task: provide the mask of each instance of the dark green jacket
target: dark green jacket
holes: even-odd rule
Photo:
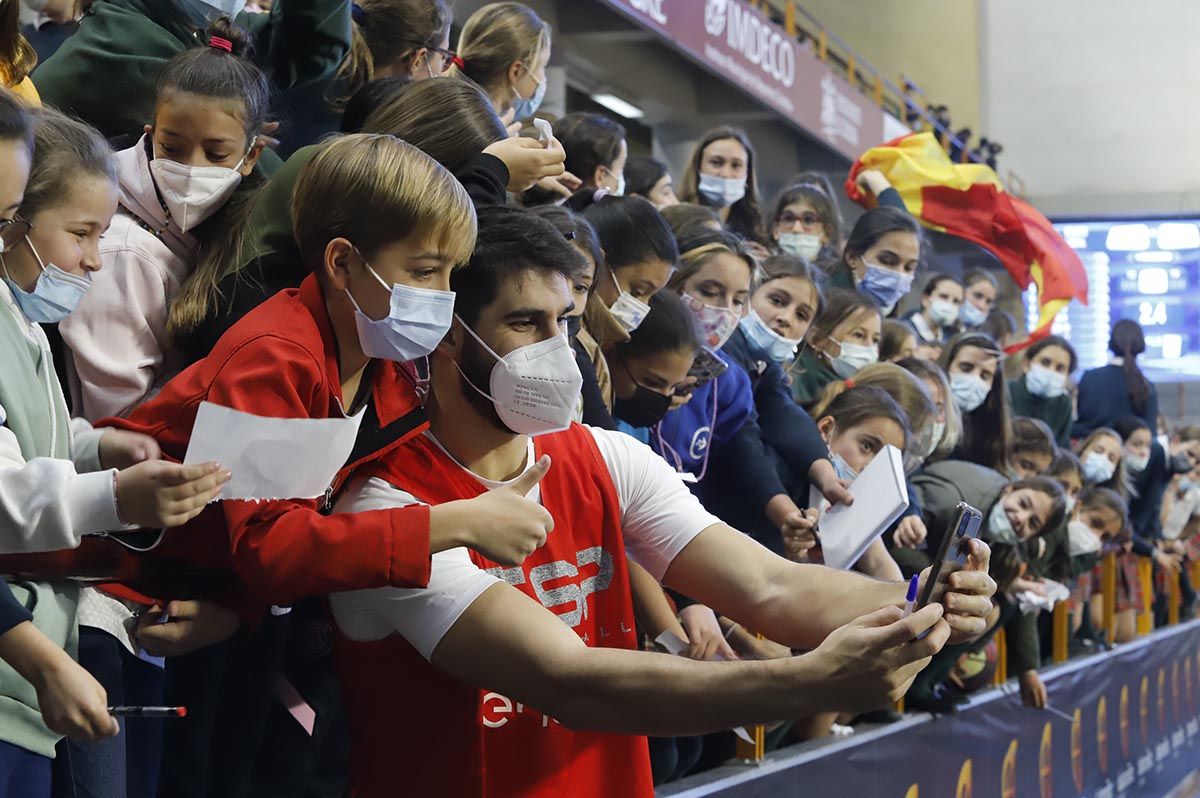
[[[1058,446],[1067,448],[1070,444],[1070,437],[1073,418],[1073,404],[1070,396],[1065,394],[1051,399],[1043,398],[1032,394],[1028,391],[1024,376],[1007,382],[1013,416],[1025,416],[1041,420],[1047,424],[1053,433]]]
[[[798,403],[805,406],[815,403],[827,385],[840,379],[827,364],[825,359],[817,354],[809,347],[805,347],[803,352],[795,362],[795,367],[791,374],[793,396]]]
[[[170,0],[97,0],[74,34],[32,76],[43,102],[77,115],[98,128],[107,137],[126,135],[140,136],[143,125],[151,121],[157,75],[165,63],[183,50],[201,44],[201,39]],[[241,13],[235,21],[251,33],[254,43],[254,58],[277,91],[320,81],[328,81],[348,50],[351,37],[350,3],[345,0],[276,0],[269,14]]]

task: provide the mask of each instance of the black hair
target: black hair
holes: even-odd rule
[[[669,174],[669,169],[665,163],[653,157],[644,156],[627,159],[624,172],[626,182],[625,193],[646,197],[663,177]]]
[[[601,248],[595,229],[585,217],[561,206],[545,205],[527,209],[530,214],[546,220],[555,226],[563,236],[591,256],[598,270],[603,262],[604,253]]]
[[[996,355],[998,362],[986,400],[972,412],[962,414],[963,424],[963,435],[959,446],[960,458],[1003,472],[1007,464],[1011,433],[1007,393],[1003,369],[1003,354],[997,342],[987,334],[977,331],[969,331],[958,334],[947,343],[943,351],[940,364],[952,382],[951,366],[957,354],[966,347],[975,347]]]
[[[0,141],[24,141],[28,154],[32,158],[34,147],[34,125],[29,112],[25,106],[15,94],[0,86]]]
[[[580,178],[586,186],[594,187],[592,179],[596,169],[602,166],[609,169],[620,154],[621,143],[626,140],[626,130],[622,125],[603,115],[589,112],[576,112],[565,116],[554,125],[554,133],[566,152],[565,169]]]
[[[377,109],[383,105],[401,89],[413,80],[407,73],[372,80],[364,85],[348,99],[342,114],[339,131],[343,133],[355,133],[362,132],[367,118]]]
[[[994,307],[989,313],[984,322],[976,330],[985,334],[998,341],[1015,334],[1018,330],[1017,322],[1013,316],[1007,312]]]
[[[942,272],[938,272],[929,276],[924,285],[922,292],[922,297],[927,297],[933,294],[937,287],[942,282],[947,281],[952,282],[962,287],[961,281],[955,276]]]
[[[884,236],[893,232],[907,232],[915,236],[921,242],[921,233],[919,225],[915,219],[906,212],[889,206],[883,206],[868,210],[857,220],[848,238],[842,255],[841,266],[853,274],[853,270],[850,264],[851,260],[864,254]]]
[[[1057,446],[1055,442],[1053,433],[1047,424],[1039,419],[1021,416],[1012,419],[1009,447],[1010,454],[1021,452],[1036,454],[1046,454],[1053,458],[1057,453]]]
[[[989,574],[995,581],[998,593],[1006,593],[1021,574],[1021,566],[1027,564],[1020,545],[992,542],[990,544]]]
[[[884,319],[882,323],[882,329],[879,347],[879,362],[893,362],[902,350],[904,342],[911,337],[916,341],[916,334],[914,330],[908,323],[891,319]]]
[[[886,392],[877,386],[855,385],[840,392],[819,414],[817,420],[827,416],[833,418],[837,426],[844,430],[856,427],[873,418],[884,418],[895,422],[901,428],[906,448],[911,432],[909,420],[903,408]]]
[[[469,327],[475,324],[482,309],[495,300],[500,282],[531,270],[559,274],[571,281],[585,266],[583,257],[550,222],[524,210],[505,206],[487,206],[477,210],[478,229],[475,248],[466,267],[452,272],[450,280],[452,290],[456,292],[455,311]]]
[[[1123,358],[1122,370],[1125,376],[1127,391],[1134,410],[1139,413],[1144,412],[1151,395],[1151,386],[1136,363],[1136,356],[1145,352],[1146,344],[1142,328],[1137,322],[1130,319],[1122,319],[1113,326],[1108,347],[1110,352]]]
[[[1113,425],[1113,429],[1118,433],[1123,441],[1128,441],[1133,434],[1139,430],[1144,429],[1153,432],[1145,421],[1137,416],[1128,415],[1121,418]]]
[[[596,230],[609,269],[613,271],[654,258],[673,265],[678,261],[679,253],[674,233],[662,215],[650,202],[640,197],[620,197],[607,194],[597,199],[597,191],[586,189],[575,194],[566,204],[571,210],[580,211]]]
[[[1078,457],[1073,452],[1066,448],[1059,448],[1054,459],[1044,475],[1053,478],[1060,478],[1069,473],[1073,473],[1078,476],[1081,484],[1085,482],[1082,471],[1082,467]]]
[[[624,359],[633,359],[686,349],[695,352],[701,347],[701,341],[694,316],[681,298],[672,291],[660,291],[648,298],[649,312],[640,325],[631,332],[628,341],[615,345],[617,356]]]
[[[1040,352],[1051,347],[1059,347],[1068,353],[1069,359],[1068,373],[1073,373],[1079,364],[1077,354],[1072,345],[1065,339],[1056,335],[1050,335],[1035,342],[1026,350],[1025,357],[1026,362],[1032,362]]]

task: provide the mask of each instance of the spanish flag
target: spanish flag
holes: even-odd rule
[[[903,136],[867,151],[853,165],[845,185],[848,196],[854,201],[869,207],[875,200],[859,191],[855,183],[860,171],[873,169],[882,172],[901,196],[911,214],[929,228],[972,241],[997,257],[1023,291],[1031,282],[1036,284],[1040,311],[1038,325],[1026,340],[1008,348],[1014,353],[1049,333],[1055,315],[1073,299],[1087,303],[1088,281],[1082,262],[1042,214],[1024,201],[1006,192],[996,173],[984,164],[955,164],[930,131]]]

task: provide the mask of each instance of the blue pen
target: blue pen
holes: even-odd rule
[[[914,574],[910,581],[906,596],[906,603],[904,608],[903,617],[907,617],[911,615],[915,607],[917,595],[919,578],[919,574]]]

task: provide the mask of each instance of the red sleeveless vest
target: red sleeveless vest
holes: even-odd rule
[[[503,696],[459,682],[433,667],[398,634],[373,642],[354,642],[338,635],[337,658],[352,729],[351,775],[354,795],[360,798],[403,796],[543,796],[547,798],[654,795],[645,737],[571,731],[533,709]],[[472,560],[552,610],[590,646],[636,649],[637,645],[617,495],[607,467],[589,430],[574,424],[564,432],[535,438],[536,457],[549,453],[553,466],[540,484],[541,502],[556,522],[546,544],[517,568],[504,568],[472,551]],[[406,443],[370,473],[432,505],[479,495],[487,489],[424,435]]]

